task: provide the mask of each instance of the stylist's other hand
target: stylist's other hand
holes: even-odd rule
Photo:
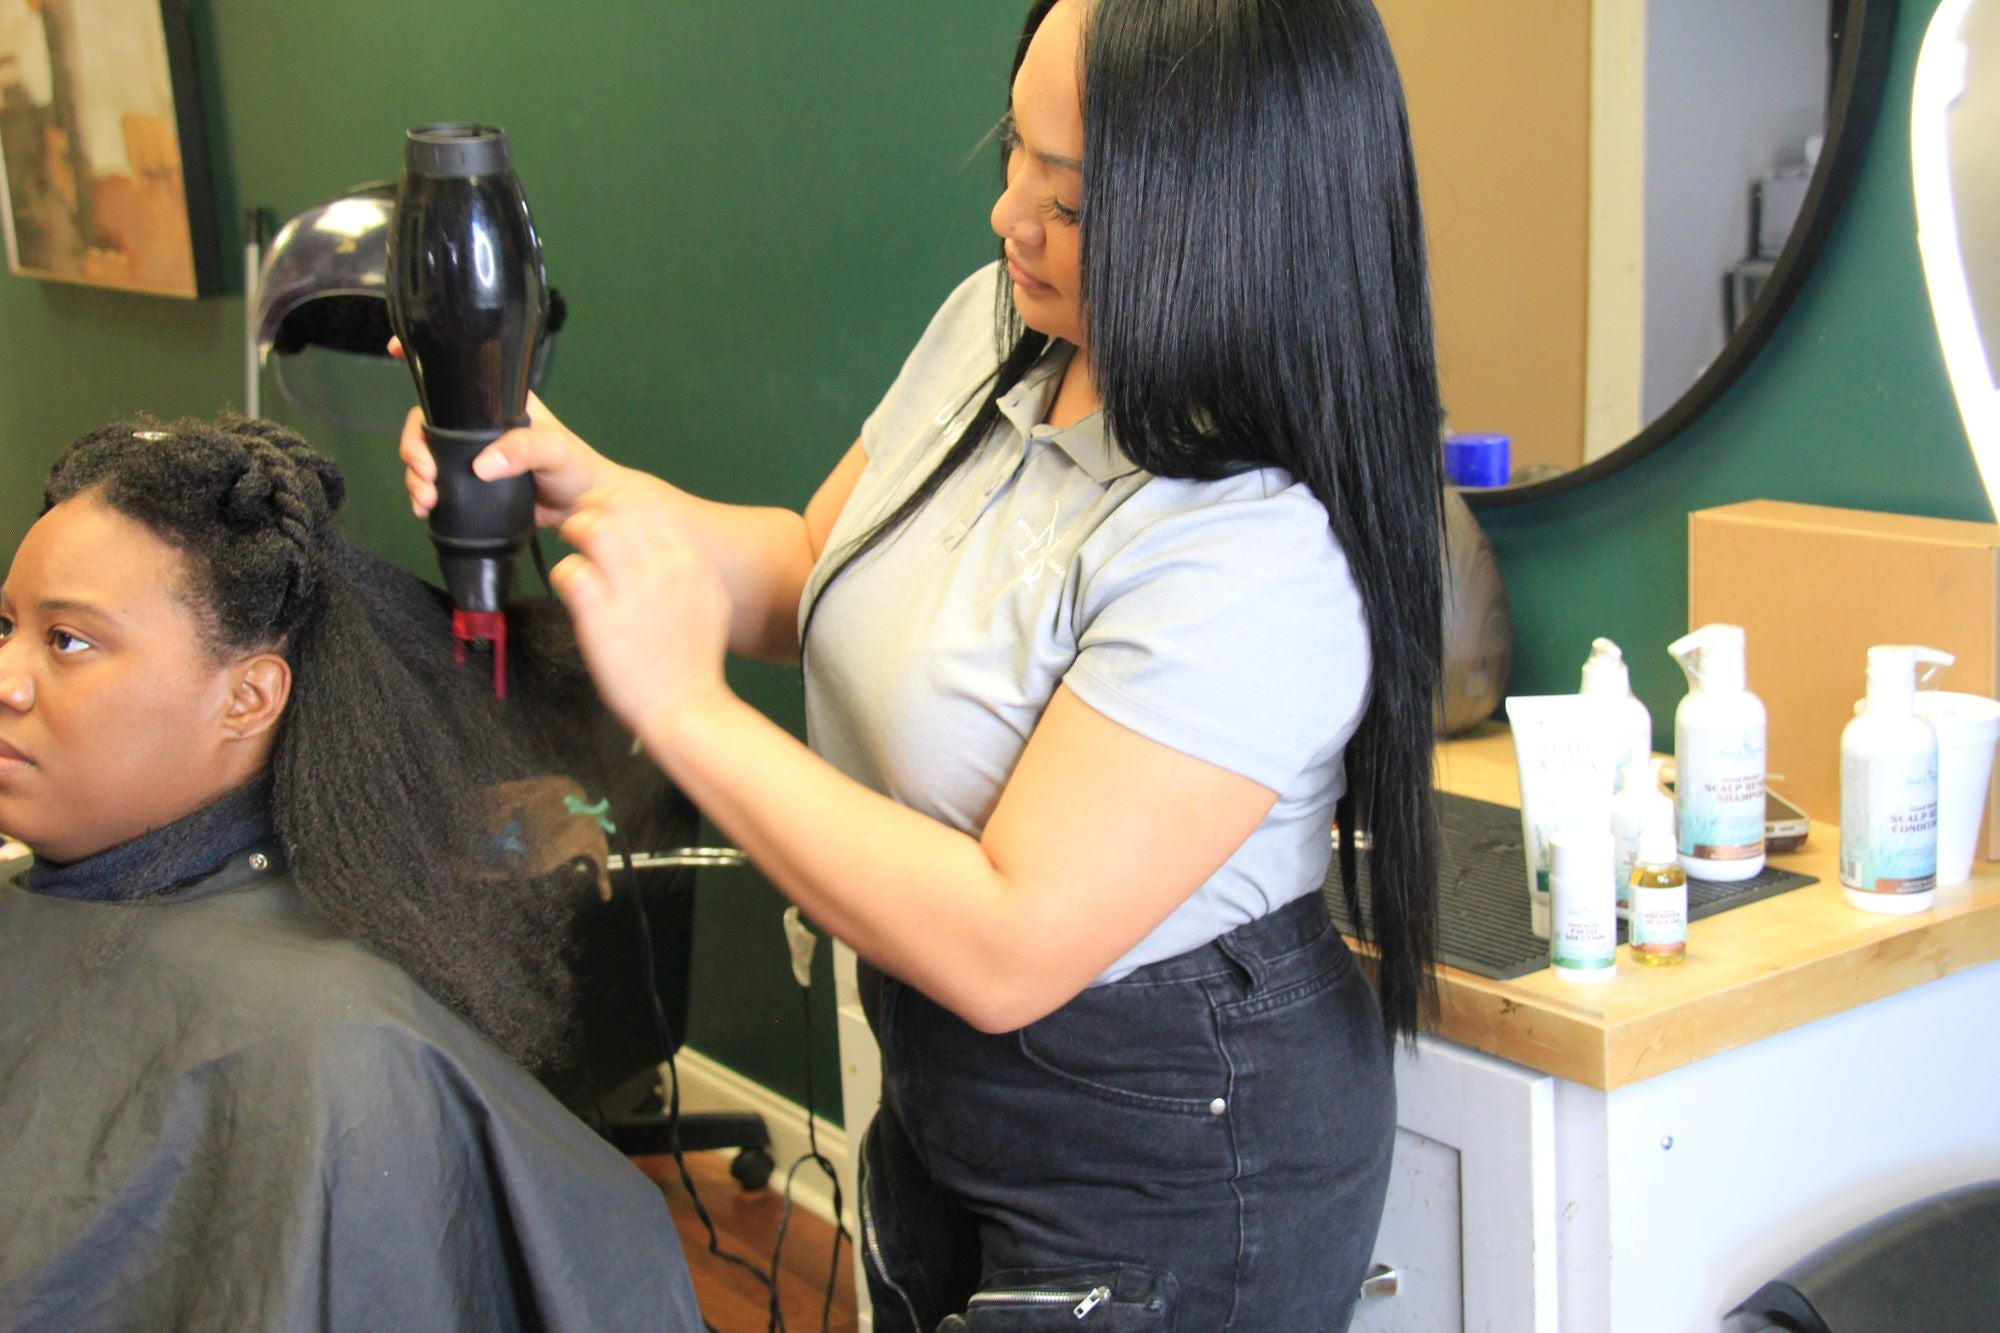
[[[559,526],[575,512],[577,500],[586,492],[619,484],[623,470],[565,427],[534,394],[528,395],[529,426],[507,432],[474,459],[473,473],[486,481],[533,473],[536,492],[535,520],[538,526]],[[415,514],[426,518],[437,502],[437,466],[423,435],[422,409],[411,409],[402,432],[399,454],[406,465],[405,482]]]
[[[579,497],[559,534],[577,550],[552,570],[552,586],[570,610],[589,668],[607,705],[643,740],[670,734],[681,711],[728,694],[723,671],[731,609],[725,585],[706,556],[684,537],[660,486],[633,484],[590,492]]]

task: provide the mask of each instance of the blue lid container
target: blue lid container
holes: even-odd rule
[[[1511,470],[1510,455],[1510,437],[1503,434],[1458,434],[1446,437],[1443,447],[1445,472],[1451,484],[1463,488],[1498,487],[1508,484]]]

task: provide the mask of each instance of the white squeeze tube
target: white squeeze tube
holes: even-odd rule
[[[1604,873],[1607,886],[1613,886],[1615,852],[1609,846],[1606,803],[1613,784],[1616,740],[1603,726],[1597,702],[1580,695],[1514,696],[1505,701],[1520,775],[1523,846],[1529,896],[1531,927],[1539,938],[1550,938],[1549,839],[1557,832],[1583,823],[1607,834]]]
[[[1753,878],[1764,869],[1765,780],[1767,716],[1763,704],[1746,686],[1745,633],[1741,626],[1711,623],[1674,642],[1668,650],[1688,677],[1689,693],[1680,701],[1675,717],[1676,805],[1679,860],[1688,876],[1723,883]]]

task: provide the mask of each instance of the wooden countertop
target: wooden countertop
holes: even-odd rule
[[[1671,968],[1632,963],[1627,947],[1619,948],[1618,977],[1609,983],[1588,986],[1559,980],[1547,969],[1510,981],[1494,981],[1447,966],[1438,969],[1441,1009],[1438,1036],[1600,1090],[1615,1089],[2000,957],[2000,863],[1976,863],[1969,882],[1939,890],[1933,910],[1907,917],[1877,916],[1848,907],[1838,887],[1838,826],[1814,821],[1804,848],[1771,864],[1816,877],[1819,882],[1690,923],[1686,962]],[[1470,735],[1439,745],[1437,786],[1451,793],[1518,806],[1518,777],[1510,734],[1502,724],[1488,723]]]

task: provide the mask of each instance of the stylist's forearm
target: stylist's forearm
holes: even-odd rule
[[[640,739],[683,792],[820,926],[854,945],[870,962],[905,980],[977,1026],[1010,1029],[1037,999],[1009,991],[1030,970],[1019,965],[1036,940],[1046,949],[1056,923],[1036,921],[1034,905],[997,872],[978,841],[888,799],[845,777],[747,704],[725,692],[640,729]]]

